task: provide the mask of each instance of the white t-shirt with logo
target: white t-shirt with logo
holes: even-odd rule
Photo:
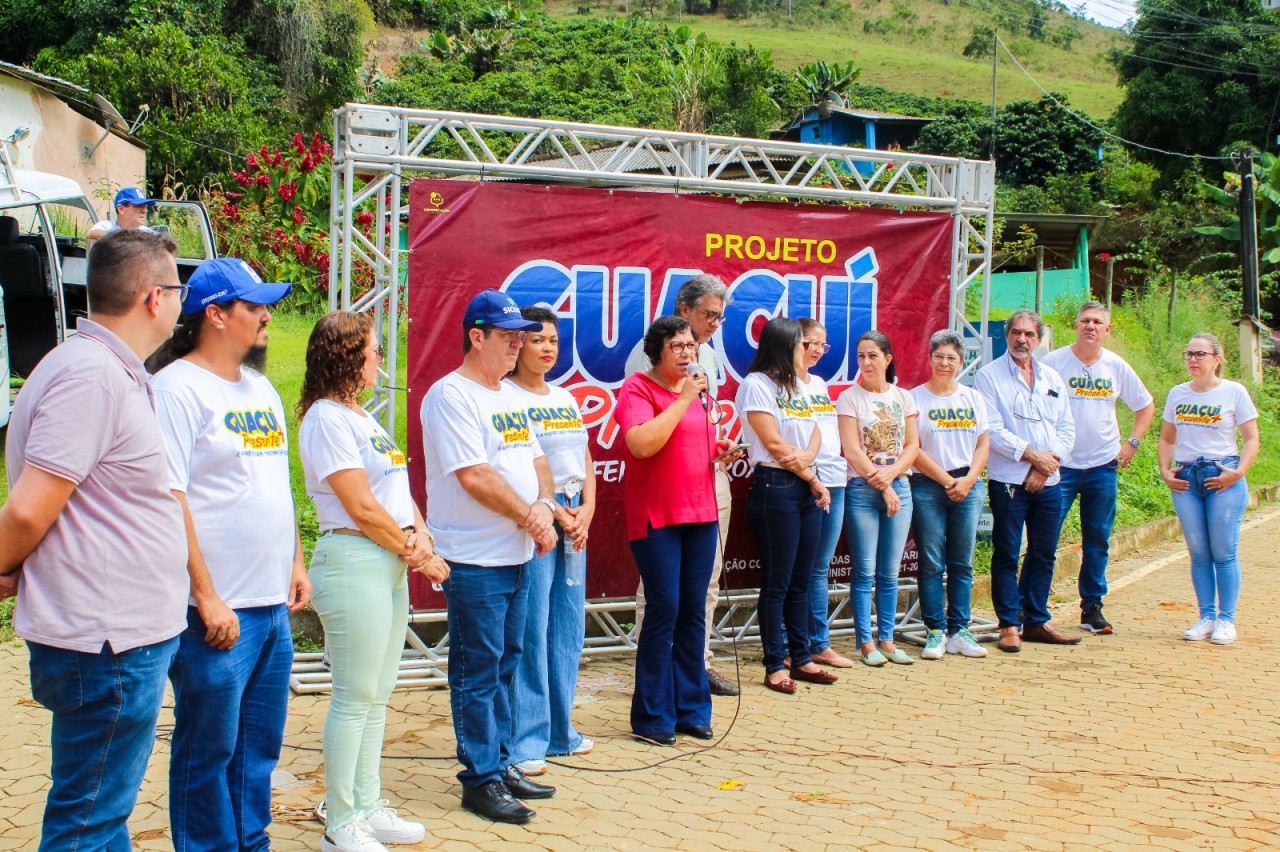
[[[523,501],[532,503],[540,496],[535,460],[544,454],[529,425],[529,418],[523,395],[509,382],[502,382],[495,391],[451,371],[430,388],[423,401],[420,414],[422,426],[429,499],[428,522],[440,555],[451,562],[492,567],[524,564],[534,555],[534,540],[515,522],[483,506],[463,488],[455,473],[461,468],[489,464]]]
[[[334,529],[359,529],[326,479],[336,472],[346,470],[364,470],[375,499],[401,527],[413,526],[416,520],[410,491],[406,457],[373,416],[328,399],[314,402],[303,418],[299,431],[300,454],[304,470],[306,489],[316,505],[318,526],[322,532]]]
[[[977,391],[972,388],[961,385],[949,396],[938,396],[931,392],[926,385],[919,385],[910,392],[919,410],[918,429],[921,451],[948,471],[970,466],[979,437],[989,430],[985,402]]]
[[[557,491],[563,491],[565,484],[571,480],[583,481],[586,477],[586,454],[588,443],[588,435],[583,423],[580,408],[571,393],[563,387],[549,385],[547,395],[536,394],[521,387],[512,381],[507,380],[514,391],[523,397],[529,418],[530,427],[548,461]]]
[[[1177,434],[1174,457],[1176,462],[1190,462],[1202,457],[1218,460],[1239,454],[1236,438],[1236,427],[1258,418],[1258,412],[1246,389],[1238,382],[1223,379],[1214,389],[1201,393],[1192,389],[1189,382],[1173,387],[1167,396],[1163,416],[1164,421],[1173,425]]]
[[[835,487],[844,488],[847,481],[847,463],[842,456],[836,408],[829,395],[827,384],[822,378],[811,372],[808,381],[801,383],[802,391],[808,401],[814,422],[821,433],[821,445],[817,459],[817,474],[820,482],[829,488]]]
[[[852,417],[857,420],[859,443],[873,464],[879,467],[891,466],[904,449],[906,419],[919,415],[916,402],[910,393],[895,385],[882,392],[872,393],[859,384],[855,384],[841,394],[836,403],[837,415]],[[861,478],[849,463],[847,469],[849,479]]]
[[[752,372],[747,375],[739,386],[736,396],[736,404],[742,416],[743,439],[748,445],[748,459],[752,468],[761,464],[767,467],[779,467],[777,461],[751,426],[747,414],[754,412],[766,413],[773,417],[783,441],[801,450],[806,448],[816,427],[808,397],[798,386],[796,395],[791,395],[764,373]]]
[[[200,549],[219,597],[233,610],[286,603],[296,546],[295,514],[290,482],[289,454],[284,407],[277,392],[264,375],[242,366],[240,381],[230,382],[186,360],[177,360],[159,372],[152,381],[157,413],[165,441],[171,490],[184,492]]]
[[[1075,441],[1069,456],[1061,460],[1063,466],[1075,469],[1087,469],[1108,464],[1119,455],[1120,430],[1116,416],[1116,399],[1122,400],[1133,411],[1143,409],[1153,401],[1153,397],[1132,368],[1118,355],[1104,348],[1098,362],[1087,366],[1067,345],[1049,353],[1040,361],[1059,373],[1067,387],[1067,396],[1075,423]]]

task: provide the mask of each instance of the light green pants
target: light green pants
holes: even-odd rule
[[[395,685],[408,622],[409,606],[406,566],[398,557],[364,537],[328,534],[318,538],[309,571],[314,589],[312,604],[323,624],[334,686],[323,736],[326,787],[327,827],[337,829],[381,806],[380,764],[386,717],[386,704]]]

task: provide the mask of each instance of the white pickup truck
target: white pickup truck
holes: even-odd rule
[[[0,428],[8,425],[13,395],[9,389],[26,377],[44,355],[75,332],[75,318],[88,315],[86,234],[98,218],[92,204],[75,181],[56,175],[12,168],[7,152],[0,152],[0,374],[6,385],[0,395]],[[207,211],[199,202],[161,201],[149,217],[149,228],[166,231],[178,244],[178,270],[184,283],[199,264],[218,255]]]

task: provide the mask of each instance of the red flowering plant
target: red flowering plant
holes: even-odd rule
[[[246,155],[244,169],[232,171],[224,189],[209,194],[207,203],[222,253],[247,260],[265,280],[294,283],[289,305],[300,310],[323,310],[328,304],[330,262],[329,215],[332,147],[316,132],[308,144],[298,132],[284,150],[262,146],[257,152]],[[358,259],[353,262],[353,296],[372,285],[373,271]],[[358,212],[357,224],[371,236],[373,214]]]

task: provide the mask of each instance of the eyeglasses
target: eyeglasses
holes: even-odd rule
[[[933,353],[931,356],[931,360],[938,363],[955,365],[961,363],[961,359],[957,356],[944,353]]]
[[[190,291],[190,284],[173,284],[171,285],[157,285],[160,289],[176,291],[179,293],[179,302],[185,302]]]
[[[1183,354],[1184,360],[1190,361],[1192,360],[1199,361],[1216,354],[1215,352],[1201,351],[1185,351]]]
[[[809,350],[817,346],[823,355],[830,351],[830,345],[825,343],[818,343],[817,341],[803,340],[802,343],[805,349]]]
[[[496,329],[494,333],[504,340],[510,342],[517,341],[524,342],[527,332],[522,330]]]
[[[385,349],[382,345],[378,345],[375,350],[376,354],[380,360],[385,358]]]
[[[702,309],[697,309],[706,319],[709,324],[715,325],[719,325],[723,323],[725,318],[723,313]]]
[[[681,342],[674,341],[666,343],[666,348],[674,354],[678,355],[683,354],[691,354],[696,353],[699,345],[695,342]]]

